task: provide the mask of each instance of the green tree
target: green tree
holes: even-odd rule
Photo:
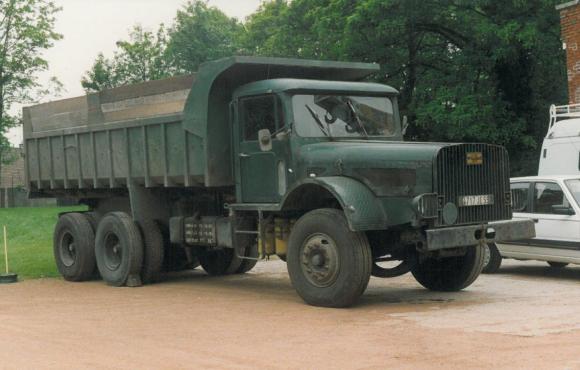
[[[41,87],[36,77],[38,73],[47,70],[48,64],[42,56],[43,51],[53,46],[54,41],[59,40],[62,36],[54,31],[55,15],[60,9],[51,2],[43,0],[6,0],[0,2],[0,165],[6,161],[6,150],[10,145],[5,135],[8,129],[19,123],[19,117],[10,114],[10,108],[15,104],[28,103],[37,100],[42,93],[47,93]]]
[[[559,16],[554,8],[558,0],[510,0],[503,2],[487,0],[336,0],[276,0],[262,5],[246,22],[245,49],[260,55],[274,55],[374,62],[381,63],[382,71],[373,78],[400,89],[400,106],[411,122],[410,138],[418,140],[463,141],[482,141],[506,145],[515,159],[516,173],[535,171],[535,162],[522,164],[518,154],[538,148],[546,128],[548,104],[565,100],[566,77],[559,37]]]
[[[180,70],[188,72],[196,72],[200,64],[206,61],[222,58],[236,54],[240,50],[239,39],[244,31],[244,27],[237,19],[229,17],[217,8],[208,6],[206,1],[189,1],[182,9],[178,11],[173,25],[169,31],[169,39],[168,50],[174,59],[176,67]]]
[[[99,54],[91,69],[85,73],[81,81],[83,88],[88,91],[97,91],[118,86],[165,78],[177,73],[172,57],[167,51],[167,33],[163,24],[155,33],[146,31],[140,26],[135,26],[129,36],[129,40],[122,40],[117,42],[118,50],[111,59],[106,58],[103,54]]]
[[[233,55],[239,50],[239,37],[244,31],[243,26],[234,18],[229,18],[217,8],[208,6],[206,1],[189,1],[177,14],[173,25],[167,31],[162,24],[156,33],[145,31],[139,26],[135,26],[129,36],[129,40],[117,41],[117,49],[112,58],[105,57],[102,53],[98,55],[91,69],[85,73],[81,81],[83,88],[87,91],[98,91],[123,85],[164,78],[179,74],[196,72],[200,64],[206,61]]]

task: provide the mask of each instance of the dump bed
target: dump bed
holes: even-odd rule
[[[117,88],[83,96],[34,106],[23,110],[28,183],[32,193],[63,189],[113,188],[126,186],[129,180],[148,186],[162,185],[167,186],[188,186],[203,183],[203,168],[195,168],[193,157],[199,154],[201,148],[189,134],[183,130],[182,123],[184,106],[195,77],[190,75]]]
[[[146,186],[185,187],[201,186],[212,187],[234,186],[231,152],[231,125],[229,119],[229,106],[234,89],[250,82],[275,78],[300,78],[324,80],[353,81],[359,80],[380,70],[377,64],[254,57],[231,57],[203,64],[195,75],[177,77],[111,89],[74,98],[37,105],[23,109],[27,183],[31,196],[72,195],[83,196],[87,190],[125,188],[130,182]]]

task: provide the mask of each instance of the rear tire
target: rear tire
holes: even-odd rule
[[[225,249],[220,249],[203,251],[198,257],[200,263],[202,267],[209,275],[216,276],[226,275],[231,273],[231,266],[234,261],[234,250],[230,248],[223,248]],[[240,263],[236,267],[236,269],[240,267]],[[240,262],[239,258],[235,258]]]
[[[463,289],[472,284],[479,275],[483,267],[484,259],[484,252],[483,247],[477,245],[468,247],[465,255],[456,257],[436,258],[427,258],[415,265],[411,271],[413,275],[420,284],[426,288],[435,291],[458,291]]]
[[[256,265],[258,261],[257,262],[258,254],[258,248],[257,243],[253,243],[245,248],[244,256],[252,258],[254,259],[243,259],[239,267],[235,273],[238,274],[242,274],[248,272],[253,269]]]
[[[287,266],[293,286],[306,303],[317,306],[330,307],[346,307],[355,303],[365,290],[370,278],[372,262],[371,250],[365,234],[351,231],[343,212],[335,209],[317,209],[306,214],[297,221],[290,234],[287,258]]]
[[[491,274],[496,273],[499,269],[501,265],[502,261],[502,257],[496,245],[492,243],[490,243],[484,246],[483,245],[484,251],[484,266],[482,272],[487,274]]]
[[[65,280],[72,281],[83,281],[90,280],[93,276],[96,267],[95,250],[95,235],[92,227],[90,223],[84,215],[80,213],[68,213],[60,216],[55,228],[53,240],[53,250],[56,264],[58,270]]]
[[[143,261],[141,271],[141,279],[143,284],[153,283],[159,280],[163,269],[164,251],[164,240],[160,229],[156,222],[152,220],[144,220],[139,222],[139,224],[143,241]]]
[[[111,212],[104,217],[100,222],[97,230],[96,239],[96,247],[95,252],[99,271],[104,280],[110,285],[115,286],[136,286],[141,285],[140,275],[143,259],[143,242],[139,229],[130,216],[122,212]]]
[[[551,268],[557,269],[561,269],[567,266],[569,264],[567,263],[558,262],[554,262],[548,261],[550,262],[547,262]]]

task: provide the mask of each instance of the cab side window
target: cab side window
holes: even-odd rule
[[[554,214],[552,206],[564,206],[569,207],[570,205],[559,185],[555,183],[536,183],[534,187],[534,213],[549,214]]]
[[[282,124],[280,117],[281,106],[278,102],[278,98],[274,95],[261,95],[263,96],[251,97],[242,99],[240,103],[241,110],[240,112],[242,131],[242,135],[243,141],[258,141],[258,130],[267,129],[273,134]]]
[[[528,202],[528,197],[529,193],[530,183],[513,183],[510,185],[512,196],[512,206],[513,212],[530,212]]]

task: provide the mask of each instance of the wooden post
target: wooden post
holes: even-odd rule
[[[7,242],[7,232],[5,224],[3,227],[4,243],[5,264],[5,266],[6,275],[8,275],[9,271],[8,261]]]

